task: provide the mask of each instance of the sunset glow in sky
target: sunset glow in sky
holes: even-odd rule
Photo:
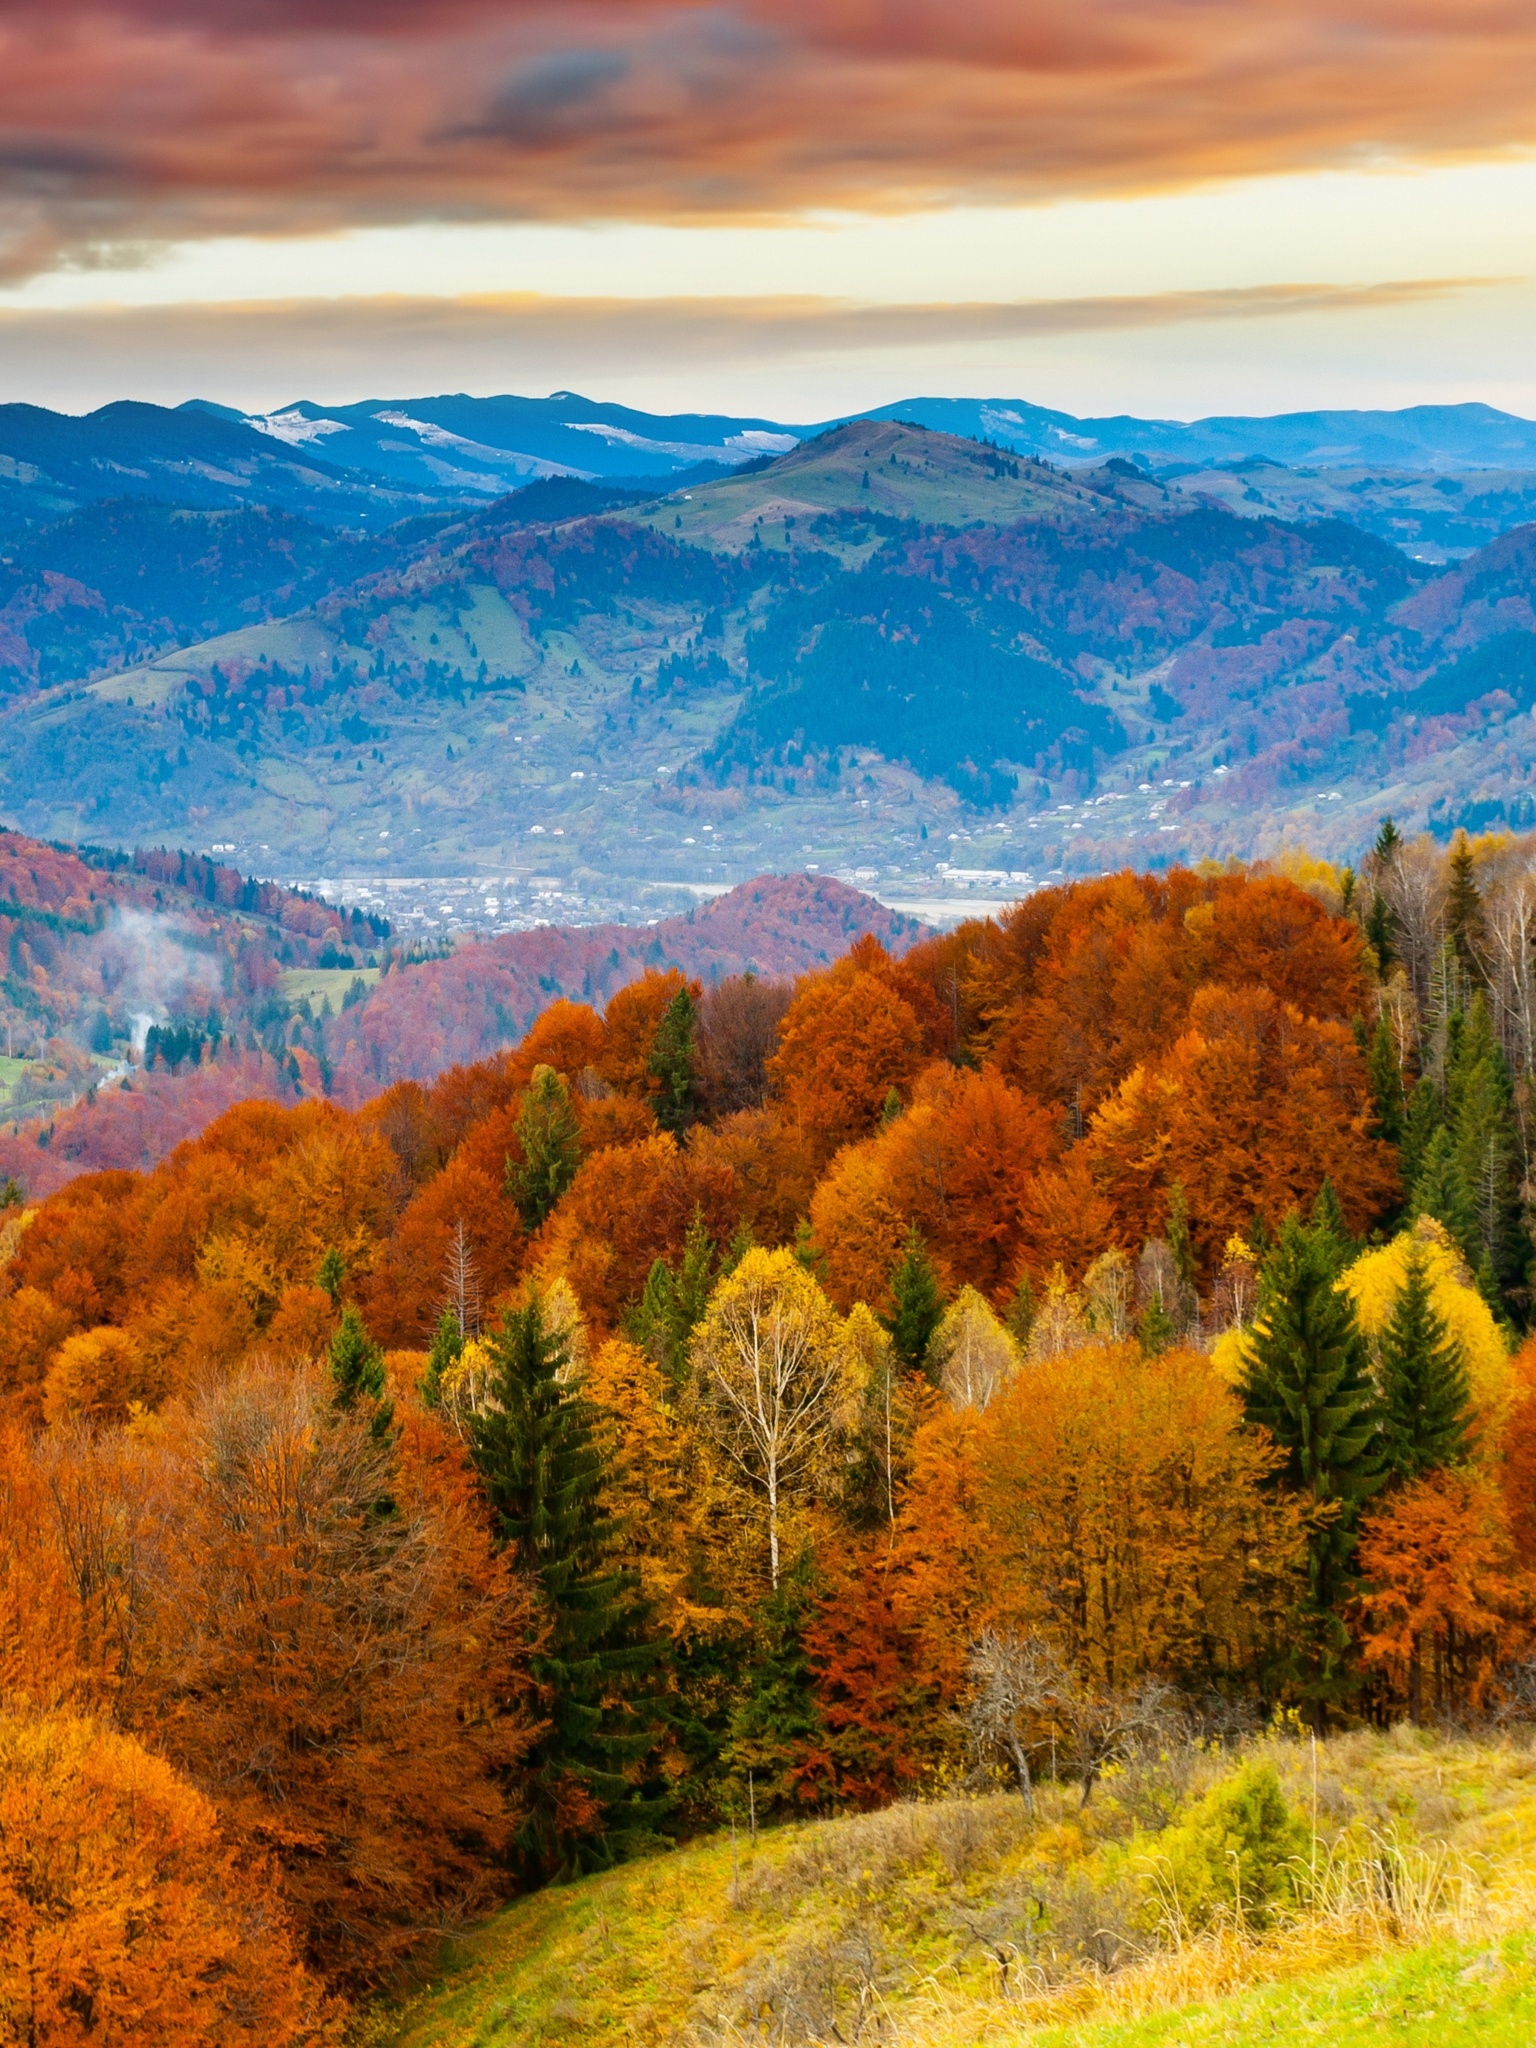
[[[834,0],[652,5],[646,0],[133,0],[116,7],[0,0],[0,396],[80,409],[112,397],[211,397],[252,407],[442,390],[581,390],[659,409],[715,407],[805,420],[919,391],[1021,396],[1074,410],[1191,413],[1478,399],[1536,415],[1536,8],[1493,0]]]

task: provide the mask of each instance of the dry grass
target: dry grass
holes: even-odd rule
[[[1294,1913],[1260,1933],[1233,1914],[1195,1932],[1149,1878],[1160,1830],[1234,1766],[1232,1751],[1180,1751],[1117,1774],[1083,1815],[1071,1790],[1046,1788],[1035,1823],[1010,1793],[903,1805],[875,1814],[798,1825],[766,1836],[756,1854],[718,1839],[513,1907],[465,1949],[455,1977],[405,2016],[400,2048],[469,2048],[480,2043],[779,2044],[779,2048],[895,2043],[901,2048],[991,2048],[1069,2029],[1072,2040],[1140,2022],[1265,1986],[1301,1985],[1365,1959],[1502,1939],[1536,1923],[1536,1757],[1519,1731],[1492,1741],[1444,1740],[1408,1731],[1311,1744],[1271,1739],[1243,1744],[1242,1755],[1275,1763],[1292,1809],[1317,1826]]]

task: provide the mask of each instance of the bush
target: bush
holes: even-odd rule
[[[1277,1911],[1294,1904],[1310,1838],[1304,1824],[1289,1810],[1274,1764],[1255,1760],[1247,1763],[1213,1787],[1183,1821],[1168,1830],[1147,1857],[1145,1867],[1151,1890],[1149,1905],[1158,1917],[1176,1916],[1188,1927],[1203,1927],[1226,1915],[1253,1927],[1267,1927]]]

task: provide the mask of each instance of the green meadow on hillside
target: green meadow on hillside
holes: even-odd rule
[[[761,1835],[755,1850],[743,1829],[527,1898],[444,1951],[436,1979],[398,2013],[378,2016],[375,2040],[395,2048],[492,2048],[492,2044],[670,2044],[896,2042],[904,2048],[958,2048],[1026,2041],[1041,2048],[1180,2048],[1246,2041],[1523,2044],[1536,2034],[1536,1758],[1525,1740],[1448,1741],[1404,1729],[1386,1737],[1351,1735],[1321,1745],[1265,1738],[1234,1756],[1207,1749],[1160,1757],[1118,1772],[1084,1812],[1075,1788],[1043,1787],[1035,1821],[1013,1792],[904,1804],[875,1814],[793,1824]],[[1241,1788],[1279,1779],[1285,1803],[1244,1833]]]

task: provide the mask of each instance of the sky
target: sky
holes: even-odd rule
[[[707,5],[602,0],[0,0],[0,397],[80,411],[115,398],[210,398],[260,411],[294,400],[569,389],[662,411],[710,409],[805,422],[914,394],[1012,396],[1077,412],[1168,416],[1478,400],[1536,416],[1536,9],[1500,0],[755,0]]]

